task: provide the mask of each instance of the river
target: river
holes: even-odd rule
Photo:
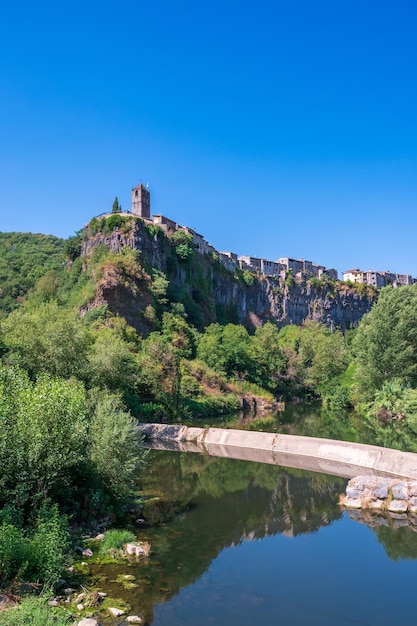
[[[215,625],[315,625],[319,626],[416,624],[417,620],[417,597],[415,590],[417,575],[417,520],[407,517],[348,513],[339,507],[339,495],[345,491],[346,479],[281,467],[176,452],[152,451],[150,464],[141,486],[148,500],[137,524],[138,539],[152,544],[150,556],[135,563],[94,566],[95,579],[112,596],[123,598],[131,607],[130,612],[141,616],[147,624],[158,626]],[[134,577],[127,590],[120,582],[126,574]]]

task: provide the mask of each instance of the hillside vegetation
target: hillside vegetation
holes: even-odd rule
[[[4,317],[13,310],[17,308],[29,291],[41,277],[45,277],[49,271],[54,272],[60,269],[64,260],[63,252],[64,246],[64,240],[48,235],[15,232],[9,233],[0,232],[0,317]]]

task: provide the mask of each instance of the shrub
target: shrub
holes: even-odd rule
[[[159,236],[159,233],[163,232],[162,231],[161,227],[155,224],[151,224],[147,223],[145,226],[146,229],[150,237],[153,238],[156,236]]]
[[[115,213],[105,220],[104,226],[102,230],[103,234],[110,235],[115,228],[121,228],[126,222],[128,218]]]
[[[64,243],[64,253],[67,258],[73,261],[80,256],[81,250],[81,238],[78,236],[74,236],[67,239]]]
[[[323,283],[321,282],[319,278],[312,276],[309,280],[311,286],[315,288],[320,289],[323,287]]]
[[[22,574],[27,563],[28,551],[25,542],[22,530],[11,524],[3,523],[0,527],[0,588],[4,588],[9,584],[12,579],[17,577],[20,573]]]
[[[245,284],[249,287],[253,285],[254,281],[254,274],[247,270],[244,270],[242,274],[242,279]]]
[[[193,239],[192,235],[182,230],[178,230],[172,236],[171,240],[174,245],[176,253],[180,260],[183,261],[191,260],[194,252]]]
[[[85,458],[85,443],[88,431],[88,409],[83,385],[75,381],[66,381],[53,378],[45,374],[40,375],[36,383],[32,383],[25,372],[16,368],[0,368],[0,465],[2,473],[0,479],[0,504],[13,501],[17,507],[29,507],[44,501],[46,497],[60,496],[66,486],[70,484],[75,467]]]
[[[351,408],[353,404],[352,399],[352,390],[346,386],[340,385],[335,384],[325,391],[323,395],[324,404],[329,408],[334,409],[344,409]]]
[[[45,505],[40,514],[31,533],[25,534],[21,528],[13,524],[3,523],[0,527],[0,588],[4,588],[13,581],[17,582],[24,580],[31,582],[39,582],[53,586],[59,579],[69,551],[67,521],[65,517],[59,515],[58,510],[56,506],[49,507]]]
[[[125,409],[119,397],[109,393],[101,392],[99,396],[94,399],[94,407],[90,433],[91,441],[90,456],[93,466],[106,488],[107,492],[117,506],[122,507],[127,504],[134,491],[140,468],[144,464],[145,454],[142,444],[142,437],[137,429],[137,422]]]
[[[50,585],[56,584],[60,576],[69,552],[69,542],[67,522],[66,517],[60,516],[56,504],[50,507],[46,506],[42,508],[35,524],[35,529],[29,543],[29,550],[30,558],[28,568],[28,575],[31,580],[39,580]]]
[[[292,273],[292,270],[288,270],[286,273],[285,284],[286,286],[291,287],[295,284],[295,280]]]
[[[96,235],[97,233],[102,231],[106,222],[106,220],[103,216],[102,218],[92,218],[89,225],[89,235],[92,236]]]
[[[40,597],[30,597],[24,598],[21,604],[6,610],[0,612],[0,626],[69,626],[74,623],[73,619],[68,616],[62,609],[52,609],[48,605],[49,595],[45,595]]]

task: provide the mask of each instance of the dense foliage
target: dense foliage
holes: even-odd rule
[[[39,234],[25,233],[0,233],[0,318],[4,316],[19,306],[25,296],[40,278],[50,271],[55,271],[61,268],[64,260],[63,249],[64,244],[63,240],[56,237]]]

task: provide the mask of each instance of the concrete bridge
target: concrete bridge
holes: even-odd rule
[[[148,424],[141,424],[139,428],[149,441],[152,448],[203,453],[214,456],[278,465],[334,475],[352,479],[359,474],[364,475],[398,478],[417,481],[417,454],[369,445],[318,438],[260,432],[215,428],[197,428],[178,425]]]

